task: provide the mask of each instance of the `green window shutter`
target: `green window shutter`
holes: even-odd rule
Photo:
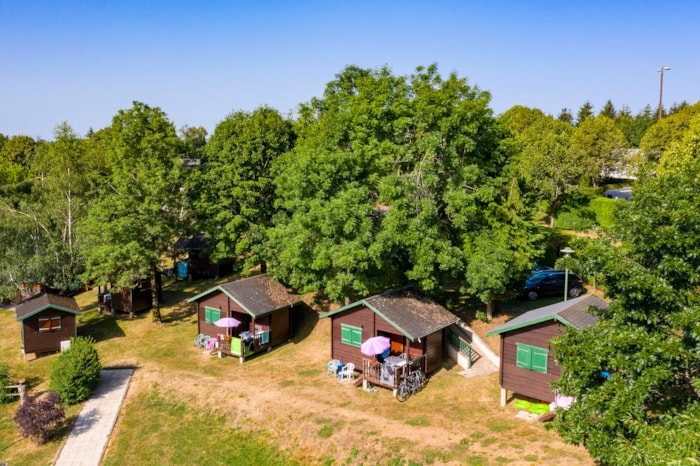
[[[517,351],[516,362],[516,366],[521,368],[530,369],[531,365],[531,347],[529,345],[525,345],[520,343],[516,343]]]
[[[530,370],[547,374],[548,360],[548,349],[541,348],[520,343],[516,343],[517,352],[516,359],[516,366]]]
[[[360,347],[362,342],[362,328],[356,327],[341,323],[341,343],[346,344],[353,346]]]
[[[531,370],[547,374],[548,350],[542,348],[532,347]]]
[[[220,319],[221,310],[216,308],[205,306],[205,322],[211,324],[215,322]]]

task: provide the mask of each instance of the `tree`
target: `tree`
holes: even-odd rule
[[[517,105],[510,108],[499,117],[499,121],[503,124],[516,135],[520,134],[533,124],[540,119],[545,117],[545,115],[540,109],[531,109],[527,107]]]
[[[292,123],[286,120],[275,110],[268,107],[262,107],[250,112],[234,112],[218,124],[202,155],[203,161],[200,169],[193,175],[188,192],[191,196],[197,226],[202,228],[214,245],[212,256],[214,260],[245,257],[248,267],[258,264],[266,271],[266,247],[267,230],[272,226],[272,219],[276,211],[272,167],[275,160],[293,147],[294,136]]]
[[[38,143],[28,136],[20,135],[7,138],[3,136],[4,140],[0,148],[0,185],[13,185],[18,183],[29,177],[29,166]]]
[[[593,105],[587,100],[580,108],[577,114],[576,121],[576,126],[580,126],[586,119],[593,116]]]
[[[584,171],[584,166],[570,149],[571,139],[575,129],[568,124],[551,118],[547,118],[532,126],[520,136],[523,149],[520,158],[520,172],[528,187],[535,193],[536,197],[547,202],[550,221],[550,227],[553,227],[556,216],[566,200],[579,191],[579,181]]]
[[[573,125],[574,121],[574,118],[572,112],[569,108],[562,108],[562,109],[557,117],[557,120],[560,121]]]
[[[90,185],[89,181],[94,169],[92,162],[86,155],[84,142],[73,131],[67,123],[63,123],[55,129],[55,141],[34,146],[28,170],[34,176],[13,187],[5,187],[5,194],[0,201],[0,215],[9,222],[4,225],[3,233],[12,236],[13,240],[5,245],[0,255],[4,257],[6,267],[2,273],[7,279],[8,286],[1,292],[5,296],[17,292],[17,287],[24,283],[37,283],[56,289],[76,289],[82,283],[79,277],[83,270],[83,263],[80,254],[81,243],[74,226],[85,213]]]
[[[663,170],[641,177],[636,185],[634,201],[620,206],[613,241],[597,241],[596,255],[599,259],[599,270],[611,301],[609,309],[601,312],[598,324],[583,330],[572,329],[554,342],[555,357],[563,367],[561,379],[554,386],[563,393],[577,398],[570,410],[561,412],[555,422],[559,433],[569,442],[585,445],[593,457],[606,464],[688,464],[697,460],[697,452],[700,448],[700,335],[697,330],[700,311],[698,288],[700,281],[700,214],[696,206],[700,189],[700,121],[696,119],[684,141],[666,153]]]
[[[595,187],[622,164],[622,153],[626,143],[624,136],[620,130],[616,127],[614,121],[603,115],[595,117],[589,117],[578,126],[571,139],[571,149],[575,155],[577,162],[585,167],[585,173]]]
[[[107,148],[107,172],[100,182],[97,200],[91,203],[87,217],[81,226],[87,238],[85,280],[95,279],[102,284],[113,283],[119,287],[135,285],[139,279],[149,277],[151,282],[153,322],[161,322],[157,275],[161,260],[172,245],[173,239],[183,228],[182,166],[180,159],[182,155],[182,144],[177,136],[174,126],[160,109],[135,101],[131,109],[119,111],[113,118],[111,127],[105,136],[109,137]]]
[[[88,399],[99,381],[102,366],[99,360],[99,356],[94,346],[95,340],[91,337],[78,337],[71,339],[71,344],[69,348],[61,353],[51,366],[50,375],[50,389],[59,394],[63,403],[70,405],[75,404]]]
[[[426,68],[419,67],[412,76],[395,76],[386,68],[375,70],[348,67],[327,85],[324,97],[301,106],[297,129],[300,136],[294,151],[281,158],[276,184],[281,206],[269,243],[275,259],[271,272],[304,292],[322,289],[334,300],[362,295],[408,281],[425,290],[434,289],[445,276],[465,277],[465,240],[492,227],[483,214],[491,203],[498,203],[502,177],[508,158],[502,143],[506,134],[493,118],[488,107],[490,96],[453,74],[443,80],[434,64]]]
[[[700,102],[693,105],[681,108],[678,112],[674,114],[662,119],[649,128],[640,142],[640,147],[648,159],[653,162],[658,162],[666,151],[675,143],[681,140],[683,134],[689,127],[691,122],[700,112]]]
[[[615,120],[617,117],[617,112],[615,108],[615,107],[610,99],[608,99],[599,114],[607,117],[612,120]]]
[[[41,393],[34,395],[28,395],[24,403],[20,406],[15,414],[14,419],[20,433],[23,437],[32,439],[39,444],[45,443],[51,436],[54,430],[64,422],[65,418],[65,408],[60,405],[60,397],[56,392],[50,391],[45,394]]]
[[[627,142],[627,147],[639,148],[641,139],[649,128],[657,121],[649,105],[647,105],[644,110],[640,111],[637,115],[633,116],[628,107],[623,107],[620,111],[615,121],[616,126],[621,130]]]

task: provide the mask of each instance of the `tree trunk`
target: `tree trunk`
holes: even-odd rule
[[[495,310],[496,306],[496,302],[492,298],[487,304],[486,313],[488,322],[489,320],[490,322],[493,318],[493,314]]]
[[[261,273],[263,273],[263,274],[267,272],[267,265],[265,261],[262,261],[260,264]]]
[[[152,299],[152,318],[153,322],[158,324],[162,323],[158,295],[159,297],[159,286],[157,278],[157,269],[155,265],[151,266],[150,276]]]

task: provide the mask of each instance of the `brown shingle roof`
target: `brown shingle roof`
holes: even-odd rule
[[[31,299],[15,307],[17,321],[22,320],[43,310],[49,308],[54,308],[76,314],[80,314],[80,309],[74,298],[47,293]]]
[[[223,284],[210,289],[192,298],[188,299],[188,302],[192,302],[217,290],[221,291],[242,306],[244,310],[254,317],[259,317],[273,312],[288,306],[291,306],[301,302],[299,297],[287,291],[286,287],[280,283],[274,280],[267,275],[263,274]]]
[[[430,299],[409,288],[403,288],[390,291],[355,302],[334,311],[324,314],[320,318],[327,317],[361,305],[364,305],[382,317],[413,341],[431,334],[458,321],[458,317]]]

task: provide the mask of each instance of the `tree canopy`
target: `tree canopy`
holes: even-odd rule
[[[624,204],[619,209],[614,238],[616,242],[598,243],[595,252],[611,304],[609,310],[601,311],[599,323],[582,331],[573,329],[555,342],[555,356],[564,369],[561,378],[555,385],[563,393],[577,398],[570,410],[562,412],[556,422],[559,432],[567,441],[584,444],[592,456],[607,464],[683,464],[696,458],[700,445],[700,334],[697,323],[700,319],[700,302],[697,291],[700,280],[700,214],[696,206],[700,191],[700,120],[696,119],[684,143],[667,152],[666,169],[646,176],[636,185],[634,202]]]
[[[162,111],[135,101],[131,109],[119,111],[114,117],[109,132],[106,174],[99,181],[96,198],[91,204],[87,216],[82,223],[83,232],[86,236],[86,271],[83,277],[87,280],[96,279],[100,284],[112,283],[117,286],[135,286],[140,279],[150,278],[153,297],[153,321],[161,321],[156,275],[163,255],[170,249],[183,221],[182,168],[181,163],[182,145],[173,125]]]
[[[276,261],[273,273],[303,291],[323,289],[334,299],[346,296],[363,295],[391,284],[402,284],[407,280],[426,290],[434,289],[445,276],[464,277],[469,252],[476,236],[491,228],[488,205],[499,202],[508,156],[501,144],[504,134],[488,108],[490,96],[454,74],[444,80],[433,65],[426,68],[419,67],[412,76],[394,76],[386,67],[373,71],[350,66],[328,84],[323,97],[301,107],[298,129],[300,137],[294,151],[283,158],[277,185],[281,209],[271,236],[271,243]]]

